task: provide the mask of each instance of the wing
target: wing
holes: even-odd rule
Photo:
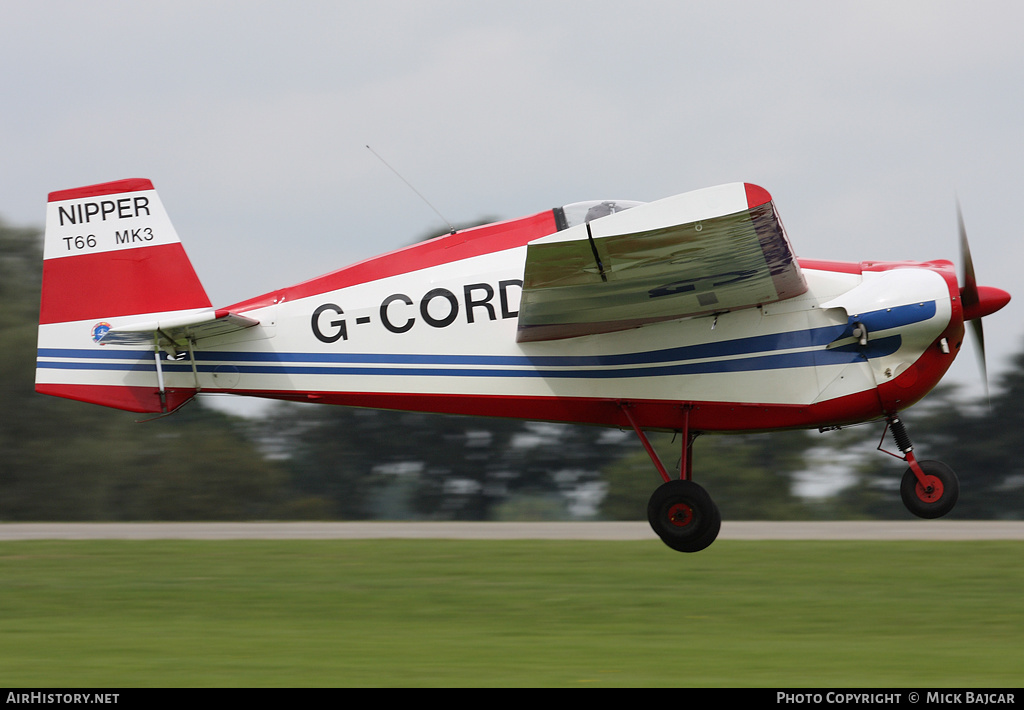
[[[528,246],[517,337],[518,342],[548,340],[622,330],[650,323],[757,306],[802,294],[808,289],[769,193],[754,184],[736,183],[687,193],[604,216],[531,242]]]

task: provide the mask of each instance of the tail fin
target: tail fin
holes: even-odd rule
[[[129,348],[100,341],[106,331],[171,318],[188,318],[211,313],[211,304],[150,181],[143,179],[129,179],[50,193],[44,243],[44,262],[37,358],[36,391],[136,412],[167,412],[186,402],[196,391],[194,387],[165,387],[161,365],[159,336]]]

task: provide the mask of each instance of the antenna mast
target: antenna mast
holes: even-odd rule
[[[367,144],[366,148],[372,153],[387,167],[407,185],[421,200],[428,205],[449,228],[451,234],[455,234],[456,230],[448,220],[409,182],[396,170]]]

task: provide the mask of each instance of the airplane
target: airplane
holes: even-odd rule
[[[718,537],[722,515],[705,489],[693,480],[692,445],[699,434],[818,428],[823,431],[863,422],[884,421],[901,453],[879,449],[906,462],[900,496],[912,514],[938,518],[953,508],[960,490],[956,474],[939,461],[917,460],[900,414],[934,388],[959,353],[968,321],[976,331],[984,363],[981,319],[1008,304],[1008,292],[977,284],[961,218],[962,284],[948,260],[839,262],[796,257],[769,192],[748,182],[720,185],[649,202],[602,200],[573,203],[520,218],[457,231],[225,307],[213,308],[150,179],[127,179],[49,193],[35,386],[38,392],[135,412],[169,414],[203,392],[348,406],[578,423],[633,430],[663,481],[652,493],[646,514],[654,531],[673,550],[696,553]],[[681,437],[680,469],[669,472],[647,438],[650,431],[677,432]]]

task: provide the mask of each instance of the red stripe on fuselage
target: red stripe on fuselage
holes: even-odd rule
[[[882,416],[877,393],[872,389],[826,402],[807,405],[754,404],[568,397],[354,392],[299,392],[255,390],[249,391],[223,390],[227,393],[322,404],[329,404],[379,409],[587,424],[624,428],[631,426],[621,409],[626,404],[640,428],[657,430],[679,430],[684,426],[685,410],[689,409],[689,426],[692,430],[710,432],[733,432],[793,429],[857,423]],[[218,392],[205,388],[204,392]]]
[[[281,298],[292,301],[343,288],[522,246],[533,240],[557,232],[554,211],[546,211],[529,217],[473,228],[420,243],[349,266],[303,283],[229,306],[227,310],[237,313],[277,303]]]

